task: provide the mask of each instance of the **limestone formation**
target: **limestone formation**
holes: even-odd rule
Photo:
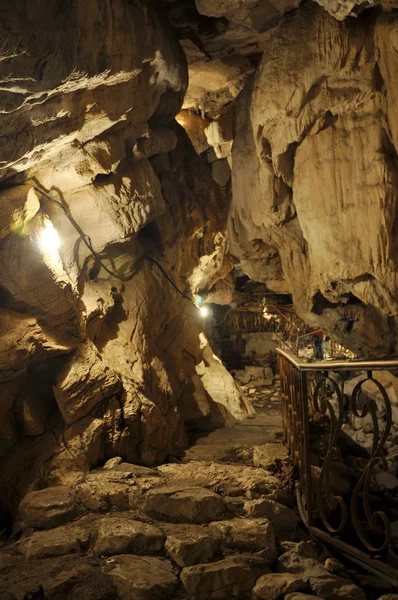
[[[396,72],[395,61],[386,45],[387,39],[395,40],[396,15],[364,16],[354,21],[338,21],[314,3],[306,4],[279,26],[277,35],[271,38],[255,76],[252,88],[246,87],[236,109],[236,132],[232,153],[233,167],[232,174],[233,190],[229,221],[231,251],[240,258],[243,269],[256,280],[269,281],[286,279],[292,291],[296,307],[307,322],[316,324],[363,356],[379,356],[394,352],[396,301],[396,258],[394,226],[396,210],[395,180],[397,171],[394,130],[396,118],[391,114],[395,85],[390,83]],[[322,49],[317,45],[322,38]]]
[[[217,463],[209,443],[200,444],[194,461],[183,453],[192,437],[222,427],[247,428],[236,423],[255,414],[246,393],[256,398],[274,385],[274,335],[261,329],[239,339],[245,348],[236,360],[235,381],[204,336],[216,320],[204,322],[195,301],[230,306],[244,274],[263,284],[263,293],[291,294],[297,314],[364,358],[397,354],[398,168],[398,25],[397,0],[286,0],[275,2],[260,0],[16,0],[0,5],[0,122],[2,135],[0,169],[0,598],[6,600],[201,600],[230,598],[260,600],[365,600],[367,588],[375,598],[393,589],[350,570],[306,536],[291,491],[293,484],[275,475],[288,453],[277,444],[280,425],[266,430],[270,440],[223,448]],[[386,411],[378,390],[367,381],[358,399],[373,402],[375,417],[358,415],[343,427],[346,443],[359,443],[364,454],[371,452],[374,429],[386,430]],[[393,428],[387,440],[386,469],[365,480],[370,489],[398,490],[397,431]],[[331,492],[348,498],[354,469],[331,464]],[[397,378],[379,373],[391,400],[394,420],[398,419]],[[311,469],[314,490],[322,469],[316,462]],[[361,380],[346,381],[346,395]]]
[[[309,587],[314,594],[326,600],[330,600],[348,598],[351,600],[365,600],[364,592],[357,586],[352,583],[349,579],[329,573],[321,563],[314,559],[301,556],[292,549],[279,557],[276,570],[280,573],[289,573],[296,574],[301,579],[308,583]]]
[[[120,600],[153,600],[172,599],[177,583],[177,579],[172,564],[167,561],[152,557],[142,557],[126,554],[109,559],[102,569],[109,574],[117,589]]]
[[[253,590],[253,599],[258,600],[277,600],[282,596],[295,592],[306,591],[307,585],[305,581],[294,575],[283,573],[284,574],[273,573],[262,576],[258,579]]]
[[[206,565],[198,565],[184,568],[181,574],[181,579],[190,597],[196,600],[205,600],[209,598],[218,598],[222,596],[230,598],[238,598],[252,589],[254,582],[254,576],[248,562],[238,556],[229,558]]]
[[[82,525],[76,524],[66,525],[58,527],[49,531],[37,531],[27,538],[22,540],[19,546],[19,550],[27,559],[38,558],[49,556],[62,556],[67,554],[78,553],[89,543],[91,532],[85,528],[83,522]]]
[[[54,527],[67,522],[75,517],[79,514],[79,509],[71,491],[67,486],[57,486],[30,493],[25,496],[19,506],[19,518],[25,527],[32,527],[40,529],[45,529]]]
[[[175,479],[175,471],[161,467],[151,469],[122,462],[119,456],[106,463],[106,468],[90,473],[71,489],[49,488],[28,494],[21,504],[21,517],[28,505],[35,522],[21,519],[14,530],[21,538],[9,540],[0,550],[0,597],[5,600],[42,596],[51,600],[126,600],[194,599],[263,598],[306,600],[311,590],[311,598],[365,600],[362,591],[348,578],[351,571],[335,567],[337,562],[322,545],[311,540],[299,542],[284,541],[282,535],[267,518],[244,517],[238,504],[227,513],[224,509],[230,499],[240,500],[239,494],[244,493],[246,480],[248,493],[254,493],[254,472],[258,472],[257,489],[261,490],[260,482],[265,470],[215,462],[210,466],[205,463],[200,474],[203,488],[194,487],[187,477],[188,469],[197,472],[199,463],[192,461],[170,465],[180,469],[184,479]],[[82,509],[85,502],[87,514],[80,516],[73,512],[60,512],[64,524],[58,525],[54,516],[72,501]],[[281,480],[274,478],[267,481],[269,496],[280,493]],[[48,529],[34,530],[31,523],[45,525]],[[207,524],[192,524],[198,515]],[[241,476],[240,489],[237,483],[237,471]],[[267,498],[258,498],[249,502],[263,502]],[[215,487],[219,490],[219,495],[209,490]],[[156,509],[147,514],[148,505]],[[133,503],[125,510],[126,500]]]
[[[162,487],[158,487],[148,492],[145,503],[145,512],[163,519],[178,522],[206,523],[221,518],[225,510],[224,500],[218,495],[204,488],[191,486],[173,485]]]
[[[299,521],[298,517],[293,510],[280,503],[268,498],[263,498],[259,499],[249,500],[244,503],[244,512],[250,517],[266,517],[270,520],[272,524],[278,539],[292,539],[295,533]]]
[[[184,526],[179,525],[171,529],[172,525],[167,528],[167,539],[165,545],[166,550],[175,563],[180,567],[184,567],[191,566],[196,564],[210,562],[211,560],[218,551],[220,547],[220,538],[212,529],[194,525]]]
[[[272,523],[267,519],[241,519],[236,519],[221,521],[212,523],[211,526],[221,533],[224,543],[230,548],[242,551],[262,551],[262,555],[268,564],[272,564],[276,559],[275,532]]]
[[[2,102],[0,117],[3,139],[0,172],[1,239],[0,258],[0,370],[0,467],[2,471],[1,506],[14,516],[19,501],[26,492],[50,485],[72,485],[91,469],[118,455],[130,462],[153,465],[181,452],[186,443],[184,421],[190,422],[200,410],[198,398],[205,393],[208,413],[203,426],[208,429],[228,424],[249,414],[252,408],[239,397],[224,400],[221,410],[196,375],[196,367],[204,361],[200,340],[202,322],[192,302],[198,289],[210,288],[233,267],[227,256],[226,200],[180,126],[174,120],[182,105],[187,85],[187,60],[165,15],[149,1],[137,3],[91,1],[67,3],[57,0],[49,10],[45,0],[32,4],[19,0],[0,9]],[[55,230],[59,237],[59,248],[46,246],[41,232]],[[217,377],[228,378],[225,369],[219,364]],[[38,190],[43,190],[59,203],[55,205]]]
[[[94,547],[94,552],[100,555],[114,555],[130,553],[135,554],[151,554],[160,551],[164,545],[164,536],[160,530],[150,525],[136,521],[123,515],[117,516],[113,516],[103,519],[99,525],[96,536],[96,541]]]

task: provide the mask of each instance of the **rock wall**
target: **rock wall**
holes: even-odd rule
[[[184,420],[193,416],[180,410],[187,405],[195,408],[195,393],[205,392],[195,367],[206,369],[199,337],[202,327],[201,316],[189,300],[198,286],[214,285],[226,257],[226,205],[224,197],[173,116],[180,110],[187,85],[187,67],[184,55],[162,12],[149,1],[99,0],[19,1],[0,7],[2,85],[0,115],[2,136],[0,206],[0,424],[1,507],[12,513],[25,490],[74,481],[85,471],[113,456],[152,466],[180,452],[186,442]],[[237,394],[217,417],[217,424],[208,419],[206,426],[222,425],[251,411]],[[61,243],[59,249],[44,246],[40,236],[44,227],[57,229]],[[46,200],[36,188],[44,189],[61,204],[61,208]],[[84,233],[84,240],[65,214],[70,214]],[[215,403],[206,392],[209,407]],[[85,242],[95,249],[95,258]]]
[[[232,155],[233,198],[229,218],[231,252],[241,259],[244,270],[254,279],[271,283],[285,281],[292,291],[297,310],[306,321],[322,327],[346,346],[363,356],[379,356],[396,353],[397,277],[397,184],[398,168],[395,99],[398,76],[396,54],[398,15],[365,10],[357,19],[337,20],[314,3],[305,3],[297,11],[286,16],[268,43],[256,74],[239,98]]]

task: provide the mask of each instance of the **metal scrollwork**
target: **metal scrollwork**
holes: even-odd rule
[[[336,382],[326,374],[323,378],[318,381],[315,387],[313,397],[313,406],[316,414],[328,416],[330,421],[330,430],[327,450],[323,462],[316,488],[317,503],[320,516],[325,526],[330,533],[334,535],[340,535],[345,528],[347,523],[347,508],[346,503],[342,496],[334,494],[331,484],[332,466],[334,461],[340,460],[341,456],[337,443],[338,438],[341,431],[344,417],[344,408],[343,395]],[[326,381],[330,381],[338,399],[338,412],[337,414],[332,404],[325,394],[325,387]],[[331,511],[336,516],[340,513],[337,527],[332,525],[329,519]]]
[[[359,538],[369,552],[379,553],[389,546],[391,538],[391,525],[385,512],[380,510],[372,512],[369,499],[369,492],[372,475],[377,464],[382,466],[382,470],[386,471],[388,466],[384,456],[384,445],[390,433],[392,420],[392,413],[390,400],[382,384],[373,377],[371,372],[366,378],[357,383],[353,391],[351,401],[351,408],[352,414],[359,418],[364,418],[370,413],[373,424],[373,441],[370,456],[365,465],[360,469],[361,475],[354,489],[351,500],[351,516],[354,527]],[[381,433],[377,417],[377,403],[372,399],[367,399],[360,408],[357,402],[362,386],[368,380],[372,381],[381,392],[386,410],[386,429]],[[373,531],[384,535],[384,542],[377,546],[373,545],[366,535],[363,522],[358,518],[359,500],[362,494],[362,503],[367,523],[368,534]]]

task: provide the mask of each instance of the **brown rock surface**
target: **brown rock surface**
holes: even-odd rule
[[[124,511],[134,507],[140,507],[144,501],[143,492],[153,487],[160,486],[156,472],[149,476],[140,476],[136,477],[130,472],[109,469],[101,471],[93,471],[82,481],[77,484],[74,489],[75,497],[79,504],[90,510],[98,512],[103,512],[109,510],[115,510]]]
[[[186,59],[165,17],[148,1],[130,4],[117,0],[110,5],[94,0],[69,4],[56,0],[50,11],[44,0],[32,4],[19,0],[10,7],[0,7],[2,103],[0,121],[4,138],[1,163],[0,332],[1,427],[0,434],[1,504],[13,514],[25,492],[47,485],[74,484],[84,473],[114,457],[151,466],[181,452],[187,441],[183,423],[197,413],[196,384],[204,394],[203,383],[193,380],[203,357],[199,336],[203,325],[189,300],[199,287],[212,287],[227,263],[226,203],[207,166],[201,162],[181,127],[172,120],[180,110],[187,84]],[[236,408],[236,398],[225,399],[221,411],[208,393],[206,428],[224,425],[251,412],[248,403]],[[59,234],[59,249],[44,247],[41,237],[43,227],[52,225]],[[61,208],[65,206],[107,269],[99,264]],[[55,206],[32,187],[40,186],[62,205]],[[227,61],[224,74],[241,72],[239,65]],[[227,377],[222,365],[219,376]]]
[[[173,567],[169,561],[159,559],[152,557],[140,557],[132,555],[121,555],[109,559],[103,568],[104,572],[109,574],[116,587],[121,600],[161,600],[173,597],[177,582]]]
[[[68,556],[45,558],[25,561],[14,558],[12,568],[2,575],[0,582],[0,589],[1,597],[8,600],[12,600],[43,595],[50,600],[62,600],[66,598],[73,600],[79,600],[83,597],[89,600],[114,600],[117,592],[108,576],[102,574],[100,569],[101,565],[100,561],[96,559],[83,557],[79,555],[68,555]]]
[[[286,572],[297,575],[301,579],[307,582],[312,592],[325,600],[331,600],[349,598],[352,600],[365,600],[366,597],[363,591],[349,579],[334,575],[328,572],[323,565],[312,558],[308,558],[301,556],[292,549],[279,557],[277,564],[277,572],[285,574]]]
[[[275,532],[272,523],[267,519],[250,519],[238,518],[230,520],[211,523],[211,527],[222,534],[223,541],[228,547],[242,551],[261,551],[264,559],[271,565],[277,558]]]
[[[292,539],[296,530],[299,520],[299,519],[295,511],[274,500],[265,498],[249,500],[244,503],[244,510],[247,516],[252,517],[266,517],[271,521],[278,539]]]
[[[220,548],[220,540],[218,535],[211,529],[203,527],[191,525],[179,525],[172,529],[168,525],[165,547],[169,555],[179,567],[185,567],[210,561]]]
[[[256,582],[252,596],[254,600],[277,600],[281,597],[294,592],[307,591],[307,586],[306,582],[295,575],[283,573],[271,573],[261,576]]]
[[[103,555],[113,555],[129,553],[138,554],[151,554],[160,551],[164,545],[164,535],[159,529],[153,526],[134,520],[130,514],[123,514],[112,515],[102,520],[99,524],[96,536],[95,544],[93,549],[96,554]]]
[[[83,548],[88,546],[91,535],[92,524],[88,527],[84,521],[58,527],[47,531],[41,531],[35,532],[27,538],[23,538],[19,544],[18,549],[27,559],[51,556],[60,556],[68,554],[80,552]]]
[[[382,16],[379,20],[365,16],[355,21],[354,27],[349,20],[340,23],[315,4],[305,4],[279,26],[277,34],[270,39],[254,80],[252,93],[247,87],[237,107],[236,132],[233,147],[233,192],[229,226],[231,251],[241,259],[243,269],[256,280],[286,280],[292,290],[296,307],[305,320],[316,324],[362,355],[377,356],[393,352],[395,341],[393,316],[396,312],[396,254],[393,230],[396,211],[395,181],[397,172],[393,143],[394,117],[390,115],[395,86],[389,84],[396,71],[396,66],[384,40],[395,39],[395,15]],[[386,240],[380,250],[380,239]]]
[[[19,519],[23,524],[24,528],[32,527],[40,529],[47,529],[58,526],[71,520],[79,515],[79,509],[71,490],[65,486],[57,486],[31,492],[25,496],[19,506]]]
[[[172,484],[164,487],[158,487],[149,491],[146,496],[144,509],[146,513],[153,515],[161,519],[177,522],[207,523],[221,518],[225,511],[225,505],[223,499],[217,494],[205,488]]]
[[[196,600],[205,600],[209,598],[239,598],[245,593],[250,592],[255,582],[255,577],[250,567],[245,559],[238,556],[205,565],[199,565],[188,567],[183,569],[181,575],[181,579],[190,597]]]
[[[240,465],[200,461],[189,461],[189,462],[176,465],[174,464],[168,464],[158,467],[158,471],[166,476],[170,476],[176,480],[195,482],[196,485],[208,486],[212,488],[222,490],[226,495],[230,489],[234,490],[238,489],[242,490],[242,494],[247,493],[269,494],[282,488],[281,484],[279,480],[262,469]]]

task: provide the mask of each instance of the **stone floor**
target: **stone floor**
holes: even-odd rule
[[[155,469],[128,464],[117,458],[89,474],[73,488],[55,487],[27,494],[20,506],[15,539],[5,542],[0,552],[0,600],[208,600],[212,599],[273,600],[373,600],[391,592],[388,585],[342,564],[322,546],[309,538],[301,524],[290,489],[274,473],[275,457],[287,463],[286,452],[281,443],[281,417],[277,381],[272,387],[245,387],[257,410],[256,416],[227,430],[220,430],[194,440],[183,461],[163,465]],[[398,600],[398,596],[388,596],[392,600]]]
[[[237,461],[252,465],[253,447],[271,443],[279,442],[282,436],[282,422],[280,406],[280,388],[279,381],[275,381],[273,385],[269,387],[254,388],[249,385],[243,387],[246,393],[252,392],[249,396],[256,410],[256,414],[232,427],[218,430],[191,440],[192,446],[186,451],[185,458],[189,460],[210,461],[233,462]],[[281,452],[285,455],[282,447]]]

